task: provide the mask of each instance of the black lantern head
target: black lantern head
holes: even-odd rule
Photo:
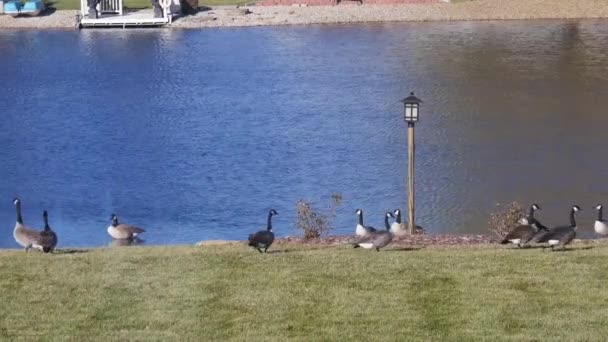
[[[410,94],[411,95],[400,101],[404,103],[404,117],[405,121],[412,124],[417,122],[419,118],[419,106],[422,101],[418,98],[417,98],[412,91]]]

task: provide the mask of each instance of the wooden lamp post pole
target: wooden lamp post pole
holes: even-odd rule
[[[414,156],[415,152],[414,135],[414,123],[408,123],[408,230],[410,235],[413,235],[415,231],[415,220],[414,216],[415,208],[414,183]]]
[[[411,236],[415,233],[415,205],[414,182],[414,157],[415,153],[414,134],[414,128],[415,124],[418,120],[419,110],[419,106],[422,101],[414,96],[413,91],[409,96],[402,100],[404,104],[404,118],[408,125],[408,231]]]

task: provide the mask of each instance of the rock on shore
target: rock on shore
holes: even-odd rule
[[[225,27],[303,24],[316,24],[376,22],[411,21],[476,20],[514,19],[561,19],[584,18],[608,18],[608,6],[604,0],[484,0],[464,1],[460,0],[455,3],[418,4],[396,5],[358,5],[344,4],[336,6],[312,6],[308,7],[288,6],[252,6],[245,8],[219,7],[197,13],[197,14],[176,19],[170,27],[177,28]],[[75,10],[57,11],[47,16],[14,18],[5,15],[0,17],[0,28],[75,28]]]

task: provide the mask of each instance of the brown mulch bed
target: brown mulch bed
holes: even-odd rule
[[[390,245],[399,246],[453,246],[476,245],[485,245],[499,242],[498,239],[489,235],[466,235],[444,234],[420,234],[422,235],[404,236],[395,237],[392,241]],[[274,244],[302,244],[320,246],[328,246],[354,243],[357,237],[350,235],[332,235],[323,238],[306,240],[299,237],[287,237],[276,239]]]

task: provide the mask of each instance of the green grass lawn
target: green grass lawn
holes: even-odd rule
[[[567,340],[604,341],[608,333],[607,314],[608,298],[608,245],[586,249],[576,245],[574,252],[544,252],[540,249],[512,250],[491,247],[443,248],[372,251],[342,247],[307,250],[302,247],[273,246],[265,256],[240,244],[208,247],[127,247],[48,255],[36,252],[0,251],[0,340],[36,339],[64,341],[154,340],[197,340],[299,341],[398,340]]]
[[[52,7],[58,10],[80,10],[80,0],[49,0],[47,2],[48,6]],[[254,1],[240,0],[199,0],[199,6],[216,6],[241,5],[252,2]],[[151,4],[150,0],[124,0],[123,4],[127,8],[136,9],[147,8],[151,8]]]

